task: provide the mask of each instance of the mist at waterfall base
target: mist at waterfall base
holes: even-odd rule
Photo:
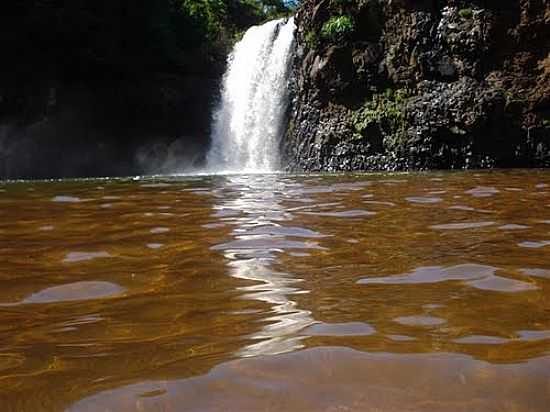
[[[143,168],[146,174],[172,174],[181,175],[274,173],[280,169],[279,145],[285,128],[289,103],[288,87],[291,59],[293,53],[295,25],[293,18],[269,21],[259,26],[254,26],[247,30],[242,39],[236,43],[228,58],[226,71],[221,82],[218,101],[212,113],[210,143],[203,162],[197,161],[197,149],[193,150],[186,144],[188,138],[176,140],[171,146],[155,144],[142,147],[136,152],[136,159]],[[186,155],[191,151],[192,157]]]
[[[205,171],[211,173],[261,173],[277,171],[280,167],[279,145],[284,128],[288,105],[288,76],[294,41],[294,18],[270,21],[260,26],[251,27],[235,46],[228,60],[228,67],[224,76],[219,105],[213,116],[211,147],[207,154]]]
[[[180,77],[172,77],[168,79],[130,79],[124,82],[113,78],[104,84],[85,84],[74,90],[68,85],[59,86],[57,98],[50,112],[27,119],[27,123],[15,117],[4,116],[0,118],[0,180],[95,177],[170,174],[193,167],[197,168],[203,165],[208,147],[208,130],[214,98],[219,89],[221,73],[216,80],[208,72],[202,77],[182,73]]]

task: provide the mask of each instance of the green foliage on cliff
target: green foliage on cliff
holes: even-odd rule
[[[340,16],[334,16],[324,23],[321,30],[321,36],[326,39],[333,41],[342,41],[347,39],[354,32],[355,28],[355,24],[352,18],[346,15]]]
[[[184,0],[178,4],[180,13],[189,15],[196,23],[197,22],[208,38],[213,38],[221,32],[223,28],[223,22],[227,13],[226,2],[219,0],[204,0],[200,1],[194,0]]]
[[[352,121],[355,131],[355,137],[359,139],[365,136],[366,132],[369,127],[377,127],[387,135],[393,135],[405,129],[406,123],[405,104],[410,94],[404,89],[387,89],[385,93],[377,93],[373,94],[371,100],[366,101],[363,106],[356,111],[352,117]]]
[[[100,68],[128,72],[155,70],[178,71],[182,64],[195,67],[215,57],[223,61],[236,33],[288,10],[283,0],[120,0],[114,1],[80,0],[63,1],[53,0],[19,0],[7,4],[0,15],[0,23],[4,29],[0,41],[3,52],[3,71],[37,75],[36,68],[40,66],[41,72],[64,77],[94,76]]]
[[[319,37],[315,31],[311,30],[307,32],[306,31],[304,38],[304,40],[308,48],[312,49],[316,48],[319,44]]]
[[[465,19],[469,19],[473,17],[473,10],[470,8],[462,8],[464,9],[460,9],[458,13],[459,13],[460,17],[464,18]]]
[[[205,39],[212,40],[221,35],[225,32],[238,30],[242,31],[251,25],[267,20],[287,15],[290,9],[283,0],[172,0],[179,8],[179,13],[190,16],[201,29]]]
[[[112,113],[122,113],[128,123],[136,123],[131,119],[137,112],[159,124],[167,124],[159,119],[158,112],[170,113],[174,105],[181,105],[190,88],[186,80],[195,77],[209,85],[219,78],[225,67],[227,55],[238,37],[250,27],[280,14],[288,13],[289,9],[282,0],[18,0],[5,2],[0,13],[2,64],[0,68],[0,123],[7,121],[25,125],[55,114],[62,107],[82,106],[81,110],[96,119],[105,118]],[[54,106],[49,103],[48,94],[56,95]],[[208,89],[201,92],[204,96],[214,93]],[[162,108],[158,101],[167,102]],[[147,110],[156,115],[146,115]]]

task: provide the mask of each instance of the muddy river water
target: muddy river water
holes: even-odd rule
[[[398,411],[550,411],[550,172],[518,171],[399,174],[201,176],[0,183],[0,408],[1,412],[68,411]]]

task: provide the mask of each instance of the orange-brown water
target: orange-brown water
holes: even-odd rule
[[[5,183],[0,185],[0,411],[511,411],[550,411],[550,173],[537,171],[364,175],[179,177],[154,179]]]

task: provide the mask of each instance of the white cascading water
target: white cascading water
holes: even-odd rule
[[[214,119],[211,149],[207,155],[207,171],[218,173],[231,172],[255,173],[276,171],[279,166],[279,141],[283,131],[283,124],[288,104],[288,78],[294,40],[295,21],[291,18],[285,23],[284,19],[272,21],[250,28],[235,46],[228,60],[228,68],[224,77],[221,102],[214,115]]]

